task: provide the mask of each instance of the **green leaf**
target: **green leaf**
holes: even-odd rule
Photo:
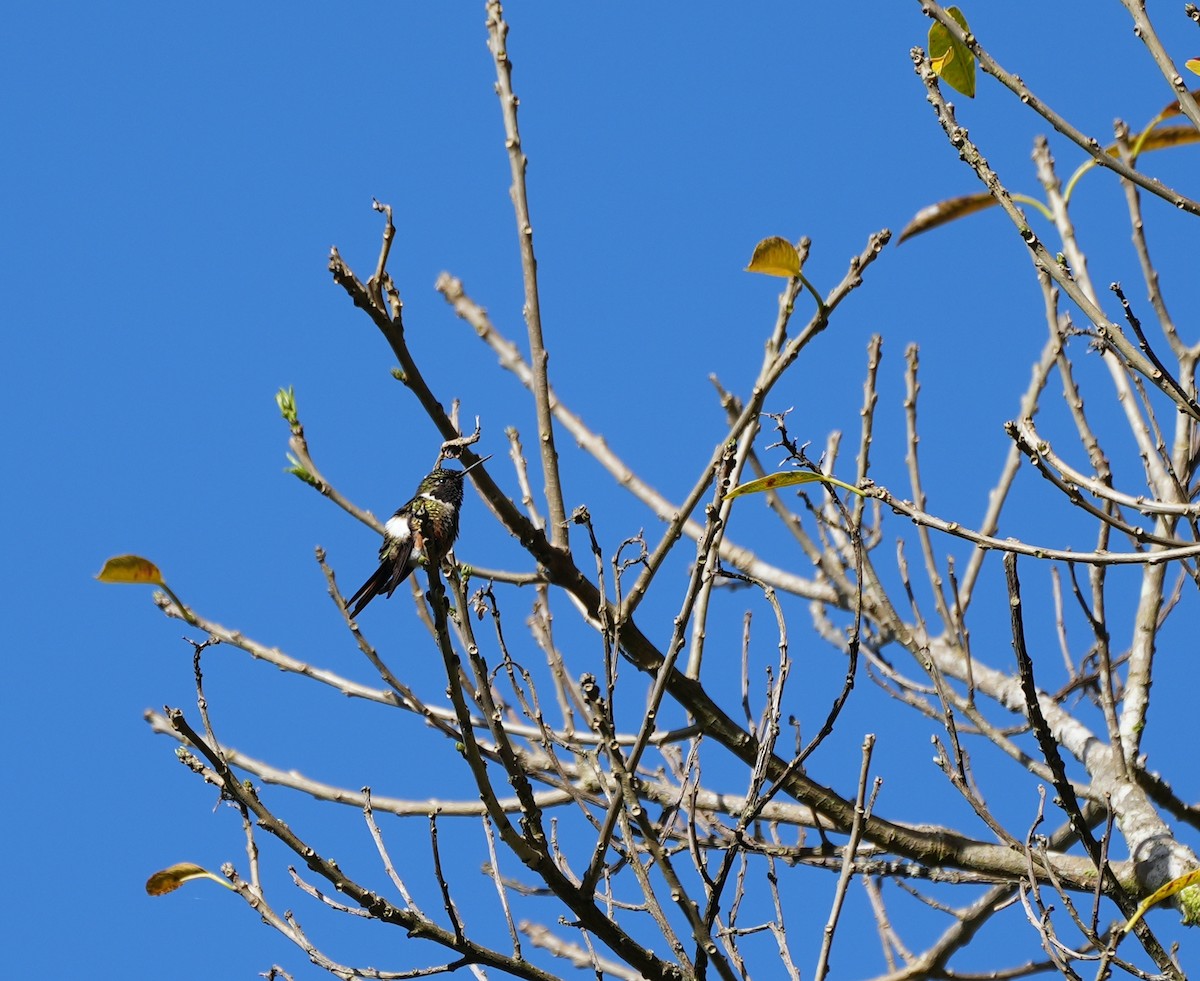
[[[952,36],[947,28],[939,22],[934,22],[929,29],[928,45],[930,62],[936,74],[950,86],[969,98],[974,98],[976,86],[976,66],[975,57],[966,46]],[[969,33],[969,28],[965,17],[959,8],[951,6],[946,11],[959,25],[965,33]]]
[[[769,475],[738,485],[725,494],[724,501],[738,496],[791,486],[818,482],[835,485],[862,497],[866,497],[865,493],[858,488],[828,475],[807,471],[787,471]]]
[[[293,426],[298,425],[298,414],[293,386],[278,389],[275,397],[276,403],[284,420]]]
[[[291,465],[284,468],[284,472],[295,476],[310,486],[317,487],[317,481],[313,476],[299,461],[292,453],[286,454],[288,460]]]

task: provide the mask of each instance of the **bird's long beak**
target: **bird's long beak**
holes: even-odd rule
[[[463,474],[466,474],[476,467],[486,462],[492,458],[491,454],[488,455],[477,460],[475,462],[464,468]]]

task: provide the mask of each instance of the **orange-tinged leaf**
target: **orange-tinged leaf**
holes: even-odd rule
[[[943,200],[922,208],[901,231],[896,239],[897,245],[917,235],[971,214],[994,206],[996,202],[987,191]],[[1135,158],[1146,153],[1200,142],[1200,132],[1190,125],[1160,125],[1165,121],[1181,114],[1181,104],[1177,101],[1169,104],[1151,121],[1143,132],[1130,140],[1130,151]],[[1077,171],[1067,184],[1068,197],[1081,176],[1096,166],[1095,161],[1089,159]],[[1046,214],[1045,205],[1023,195],[1014,194],[1013,199],[1032,205]],[[1104,151],[1108,156],[1116,158],[1123,152],[1121,146],[1115,143],[1106,147]],[[1192,91],[1193,97],[1200,98],[1200,88]],[[1195,60],[1200,67],[1200,59]]]
[[[147,880],[145,888],[150,896],[159,896],[174,891],[188,881],[201,878],[208,878],[230,889],[234,888],[227,880],[193,863],[178,863],[168,868],[156,872]]]
[[[1179,126],[1167,126],[1156,128],[1141,138],[1137,152],[1142,153],[1197,142],[1200,138],[1200,132],[1190,125]],[[1115,156],[1118,151],[1115,146],[1109,154]]]
[[[934,22],[930,28],[928,38],[928,53],[933,70],[951,87],[970,98],[974,98],[976,85],[976,68],[975,57],[967,47],[952,36],[947,28],[939,22]],[[969,33],[969,26],[959,7],[947,7],[947,12],[959,25],[964,33]]]
[[[1152,150],[1164,150],[1174,146],[1180,146],[1200,140],[1200,134],[1194,126],[1161,126],[1156,130],[1151,130],[1138,148],[1139,154],[1147,154]]]
[[[99,581],[107,583],[120,583],[151,584],[161,586],[165,586],[160,572],[156,565],[147,559],[134,555],[123,555],[108,559],[99,573],[94,577]]]
[[[772,236],[761,241],[756,245],[750,262],[745,271],[788,278],[800,276],[800,259],[797,250],[787,239],[777,236]]]
[[[1182,108],[1179,101],[1175,100],[1164,107],[1148,127],[1152,127],[1169,118],[1182,114]],[[1200,98],[1200,89],[1197,89],[1189,91],[1193,98]],[[1200,66],[1200,59],[1191,59],[1199,66]]]
[[[994,206],[997,202],[989,192],[982,192],[948,199],[923,207],[898,234],[897,245],[911,237],[965,216]]]
[[[1194,73],[1200,75],[1200,58],[1194,58],[1192,59],[1188,59],[1185,63],[1185,67]]]
[[[922,208],[897,235],[896,242],[900,244],[910,238],[961,218],[995,206],[996,201],[987,191],[942,200]],[[1190,125],[1160,126],[1145,133],[1137,139],[1136,150],[1138,154],[1200,142],[1200,132]],[[1042,208],[1040,203],[1024,196],[1014,194],[1013,199]],[[1115,144],[1104,149],[1107,155],[1115,157],[1119,155],[1121,149]],[[1095,165],[1091,160],[1087,162],[1085,169]]]
[[[866,496],[862,490],[828,475],[807,471],[788,471],[767,475],[739,485],[726,492],[725,500],[751,493],[757,493],[779,488],[816,482],[833,484],[862,497]]]
[[[1150,908],[1190,886],[1200,882],[1200,870],[1196,870],[1172,880],[1144,899],[1122,928],[1122,933],[1128,933]]]

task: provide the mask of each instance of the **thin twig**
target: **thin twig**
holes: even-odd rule
[[[508,28],[500,0],[489,0],[487,7],[488,47],[492,54],[496,70],[496,92],[499,97],[505,131],[505,146],[508,153],[512,178],[511,195],[517,226],[524,286],[524,311],[533,369],[533,389],[548,515],[550,541],[555,548],[568,548],[567,526],[554,433],[547,368],[549,357],[543,339],[536,262],[525,175],[528,162],[523,150],[517,119],[518,99],[512,87],[512,64],[508,56],[507,43]]]
[[[833,939],[849,884],[853,874],[853,859],[861,840],[863,820],[867,817],[866,796],[871,756],[875,740],[874,734],[867,734],[862,745],[862,759],[855,802],[855,817],[844,852],[843,861],[829,915],[822,934],[822,942],[814,975],[815,981],[823,981],[828,971]]]

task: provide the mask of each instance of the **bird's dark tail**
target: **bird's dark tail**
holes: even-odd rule
[[[386,594],[390,596],[397,586],[407,576],[403,575],[397,576],[397,564],[393,561],[384,561],[372,575],[347,601],[347,605],[350,609],[350,617],[355,618],[373,598],[381,594]]]

